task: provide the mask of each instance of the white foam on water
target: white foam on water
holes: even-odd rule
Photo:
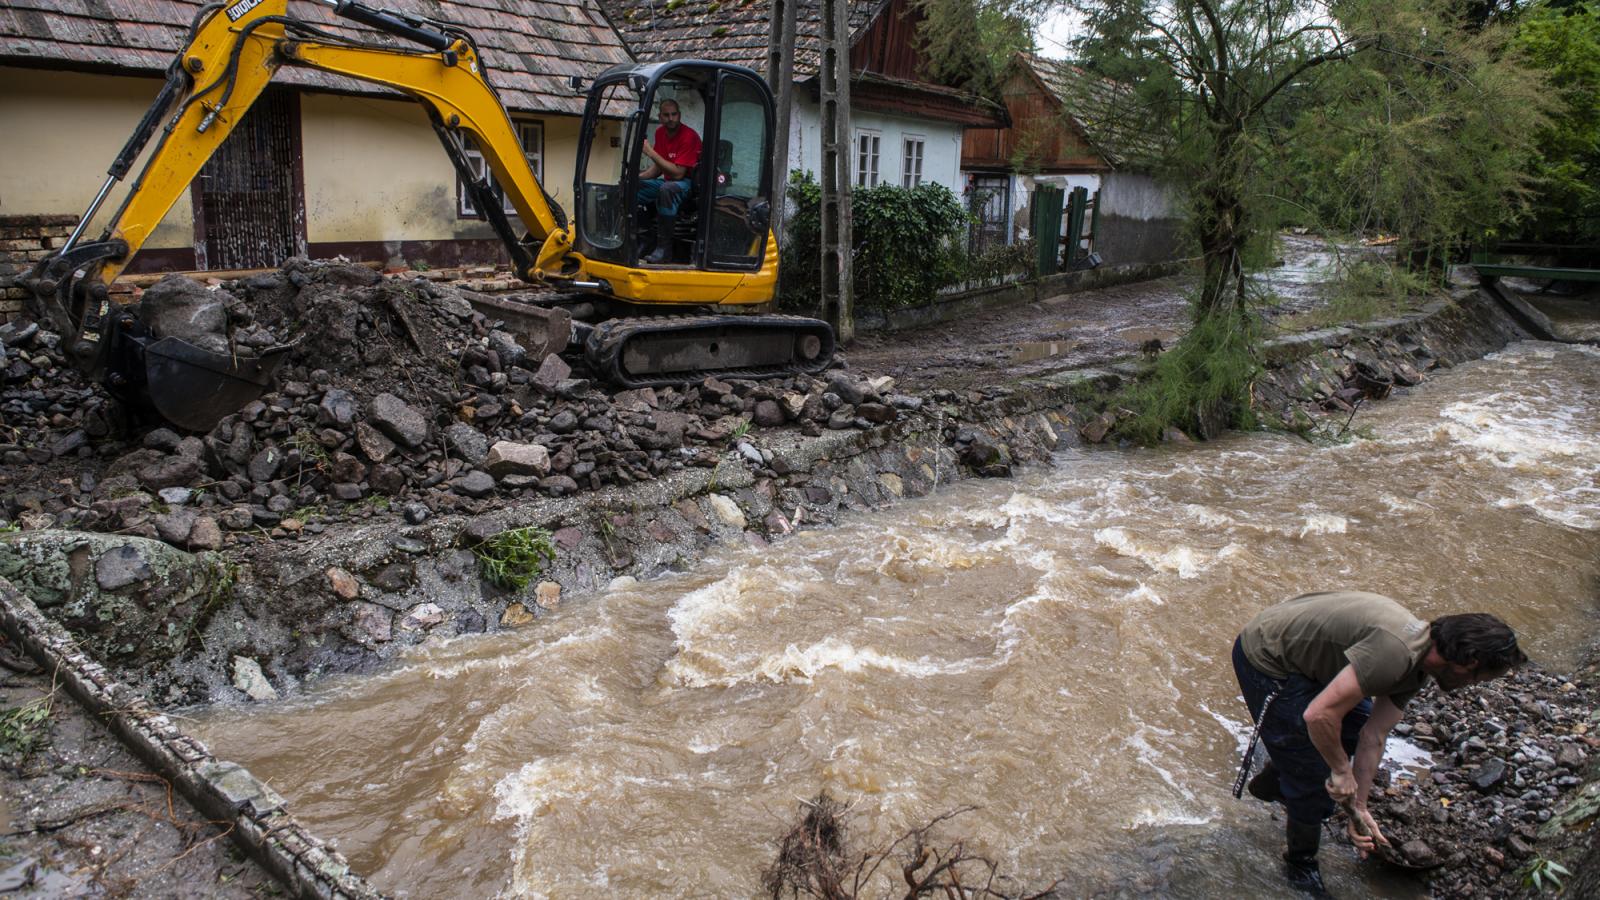
[[[1137,830],[1143,828],[1155,828],[1171,826],[1206,826],[1215,820],[1213,816],[1180,812],[1166,808],[1154,808],[1146,807],[1139,810],[1125,828],[1125,830]]]
[[[1123,600],[1131,602],[1147,602],[1158,606],[1165,605],[1165,602],[1157,592],[1141,582],[1136,589],[1124,595]]]
[[[1336,514],[1319,512],[1308,515],[1304,521],[1298,533],[1298,537],[1302,539],[1312,535],[1331,534],[1343,534],[1347,532],[1349,521],[1344,517]]]
[[[1378,499],[1391,512],[1403,513],[1426,512],[1428,508],[1423,504],[1388,493],[1380,493]]]
[[[852,673],[877,670],[914,678],[963,673],[988,660],[963,660],[943,662],[926,657],[913,660],[882,653],[869,647],[858,648],[845,641],[831,637],[804,648],[791,644],[776,654],[745,654],[731,658],[714,654],[679,654],[668,662],[665,673],[671,683],[684,687],[725,687],[740,684],[763,682],[777,684],[810,683],[823,671],[831,669]],[[707,664],[706,657],[710,657],[714,664]]]
[[[1135,539],[1127,529],[1113,526],[1094,531],[1094,540],[1100,545],[1122,556],[1139,560],[1154,570],[1176,573],[1181,579],[1191,579],[1197,577],[1205,567],[1194,549],[1184,545],[1180,545],[1164,549],[1147,546]]]

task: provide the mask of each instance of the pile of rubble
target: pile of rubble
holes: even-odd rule
[[[1369,803],[1388,837],[1412,865],[1437,866],[1429,885],[1434,898],[1461,898],[1514,892],[1526,873],[1543,858],[1545,845],[1560,842],[1554,831],[1564,801],[1581,785],[1600,748],[1600,722],[1593,717],[1600,695],[1593,666],[1575,678],[1557,677],[1531,664],[1505,678],[1447,695],[1434,691],[1418,699],[1395,733],[1432,752],[1432,765],[1418,778],[1397,778]]]
[[[651,479],[685,466],[711,466],[750,428],[792,427],[806,434],[883,425],[923,407],[923,399],[892,393],[892,379],[859,379],[842,370],[759,382],[708,378],[694,386],[609,392],[555,354],[531,353],[502,324],[474,308],[470,292],[420,279],[386,278],[361,266],[293,260],[281,270],[208,287],[174,275],[143,292],[140,316],[162,333],[217,352],[246,353],[293,343],[272,391],[202,434],[185,436],[167,427],[127,429],[118,405],[66,364],[59,337],[30,324],[0,328],[5,351],[0,409],[10,429],[0,436],[0,459],[12,473],[1,518],[34,527],[61,527],[144,535],[193,549],[216,549],[234,533],[245,539],[319,531],[335,520],[372,515],[394,503],[413,524],[442,511],[474,512],[509,497],[558,496]]]

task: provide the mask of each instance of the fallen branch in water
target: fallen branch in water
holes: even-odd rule
[[[1053,896],[1059,880],[1041,891],[1010,892],[996,884],[1005,880],[993,859],[967,852],[963,841],[945,844],[934,839],[935,828],[976,807],[963,807],[940,814],[921,827],[910,830],[880,849],[859,853],[849,850],[846,823],[850,810],[825,791],[812,800],[800,802],[804,817],[779,840],[777,857],[762,876],[762,887],[773,900],[808,897],[818,900],[863,900],[870,896],[890,896],[899,889],[887,884],[878,894],[865,893],[885,863],[896,859],[905,885],[903,900],[937,896],[951,900],[1039,900]]]

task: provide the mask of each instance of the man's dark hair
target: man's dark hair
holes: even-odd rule
[[[1529,658],[1520,650],[1515,632],[1501,620],[1493,615],[1484,613],[1473,613],[1444,616],[1434,620],[1429,626],[1434,646],[1446,661],[1465,666],[1478,662],[1480,672],[1500,674],[1526,662]]]

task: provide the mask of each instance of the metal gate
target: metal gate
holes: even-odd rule
[[[970,233],[969,246],[971,254],[979,254],[991,247],[1007,245],[1010,205],[1009,176],[974,176],[968,192],[968,208],[973,220]]]
[[[197,268],[223,270],[276,267],[290,257],[306,253],[306,239],[298,98],[292,91],[272,88],[252,107],[203,168],[193,187]]]

